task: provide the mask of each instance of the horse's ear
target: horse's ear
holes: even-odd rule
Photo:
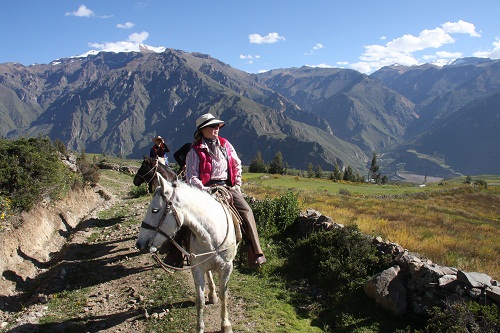
[[[163,188],[161,186],[157,186],[155,191],[154,195],[158,194],[163,195]]]
[[[143,156],[143,159],[147,159],[147,155],[145,153]]]

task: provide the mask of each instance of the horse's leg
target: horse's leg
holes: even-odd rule
[[[219,276],[220,280],[219,291],[219,296],[221,300],[221,333],[232,333],[232,326],[229,320],[228,309],[228,302],[227,298],[228,294],[228,284],[231,273],[233,269],[233,265],[231,261],[225,268],[220,271]]]
[[[204,322],[203,315],[205,303],[204,287],[205,283],[204,278],[204,274],[203,270],[202,270],[197,267],[192,269],[192,273],[194,281],[196,294],[196,302],[197,318],[197,322],[196,333],[204,333]]]
[[[208,289],[208,302],[212,304],[216,304],[220,301],[219,300],[217,296],[215,288],[215,283],[214,283],[212,271],[207,271],[206,274]]]

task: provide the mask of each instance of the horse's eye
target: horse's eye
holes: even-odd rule
[[[154,208],[153,207],[152,212],[156,214],[157,212],[158,214],[159,210],[158,208]]]

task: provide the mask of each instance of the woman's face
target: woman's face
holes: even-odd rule
[[[160,146],[162,142],[161,140],[156,140],[155,142],[157,146]]]
[[[214,125],[210,125],[203,128],[201,130],[204,137],[212,140],[217,138],[218,136],[220,125],[218,124]]]

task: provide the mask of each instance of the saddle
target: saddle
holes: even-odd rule
[[[233,204],[233,199],[231,194],[227,188],[223,186],[213,186],[211,189],[211,193],[219,203],[220,202],[223,206],[230,213],[235,229],[237,243],[243,240],[241,225],[242,227],[242,221],[243,221],[241,216]]]

